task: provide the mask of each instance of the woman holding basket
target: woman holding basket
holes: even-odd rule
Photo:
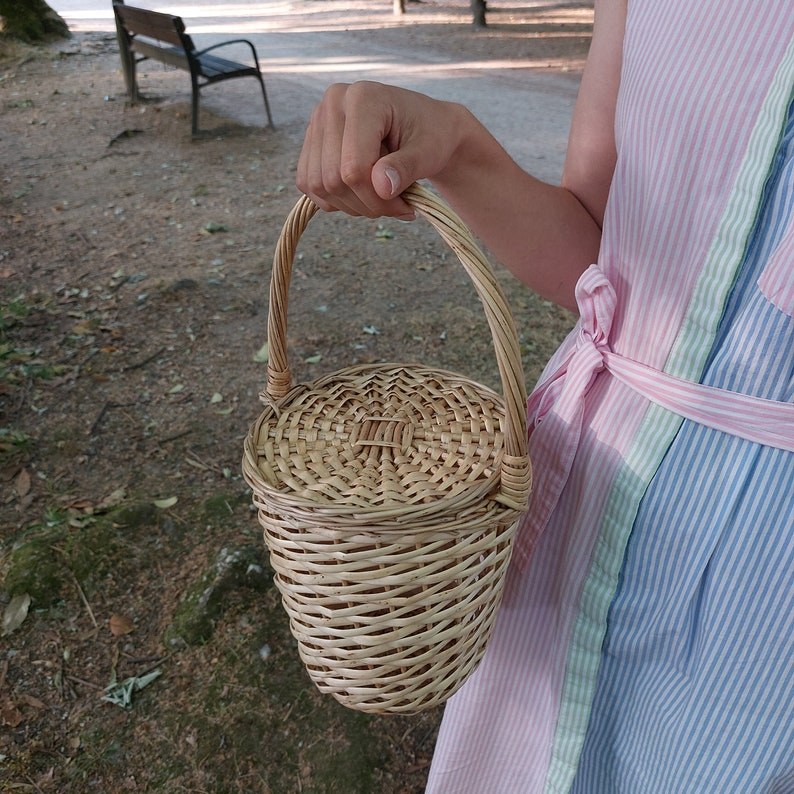
[[[788,0],[596,0],[593,40],[573,118],[562,183],[546,185],[523,171],[478,121],[461,106],[373,82],[331,86],[312,117],[300,159],[297,185],[324,209],[369,216],[413,217],[399,193],[417,179],[427,178],[502,263],[537,292],[579,312],[579,322],[547,366],[528,403],[534,490],[518,539],[496,630],[480,667],[447,705],[428,783],[430,794],[587,793],[792,794],[794,788],[794,221],[794,9]]]

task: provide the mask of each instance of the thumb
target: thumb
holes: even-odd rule
[[[402,220],[414,220],[416,216],[414,209],[401,198],[402,192],[413,183],[414,179],[409,175],[404,165],[399,162],[399,158],[388,155],[376,162],[372,169],[371,178],[374,190],[380,198],[390,203],[390,209],[385,213]]]
[[[386,155],[376,162],[372,170],[372,181],[373,187],[380,198],[387,200],[398,198],[403,191],[414,181],[410,176],[404,173],[404,169],[398,158],[391,155]]]
[[[372,170],[372,184],[379,197],[387,201],[391,202],[390,209],[387,213],[401,220],[409,221],[415,219],[416,215],[415,210],[401,198],[402,192],[410,186],[415,180],[411,177],[403,164],[399,162],[400,158],[387,155],[375,163]]]

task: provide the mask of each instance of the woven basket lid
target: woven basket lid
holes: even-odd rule
[[[356,524],[401,525],[427,517],[432,525],[461,520],[461,512],[472,506],[479,508],[484,498],[499,491],[504,453],[504,401],[498,394],[460,375],[401,363],[351,367],[310,383],[296,386],[270,410],[264,411],[250,437],[257,465],[254,475],[271,504],[278,503],[293,512],[321,514],[323,523],[338,519]]]

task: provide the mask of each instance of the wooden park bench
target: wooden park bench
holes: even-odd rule
[[[190,73],[192,90],[192,136],[199,136],[199,94],[201,89],[210,84],[233,78],[249,76],[256,78],[261,88],[268,124],[272,128],[273,124],[265,86],[254,45],[246,39],[237,39],[213,45],[197,51],[181,17],[126,5],[122,0],[113,0],[120,54],[128,94],[133,105],[140,100],[136,72],[137,63],[147,59],[154,59],[171,66],[186,70]],[[210,53],[216,49],[233,44],[245,44],[250,48],[254,65],[248,65]]]

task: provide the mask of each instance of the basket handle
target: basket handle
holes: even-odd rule
[[[415,182],[402,194],[402,198],[421,216],[428,221],[456,254],[473,284],[483,306],[492,336],[501,380],[506,413],[505,429],[505,456],[502,473],[502,494],[499,500],[521,511],[525,508],[529,490],[530,470],[527,454],[526,392],[517,333],[507,301],[488,263],[469,230],[443,200]],[[298,242],[309,222],[320,208],[304,194],[297,202],[284,223],[275,253],[270,288],[268,324],[269,360],[267,370],[267,387],[261,396],[264,402],[278,402],[291,388],[291,375],[287,354],[287,299],[293,262]]]

